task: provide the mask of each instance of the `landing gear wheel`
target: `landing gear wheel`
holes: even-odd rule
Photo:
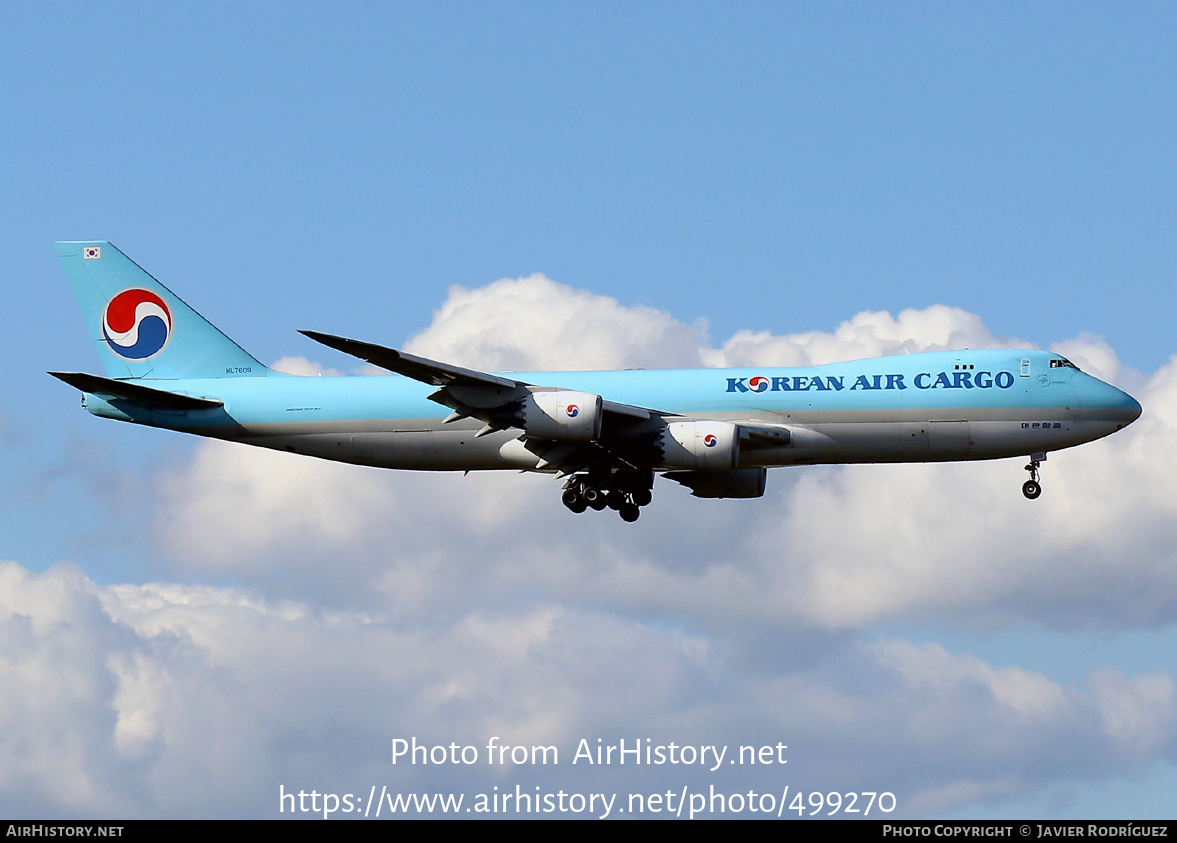
[[[640,517],[640,507],[628,503],[621,506],[619,513],[623,520],[630,523],[635,522]]]
[[[1040,484],[1033,480],[1028,480],[1023,485],[1022,490],[1025,497],[1032,500],[1038,498],[1040,495],[1042,490]]]
[[[588,505],[584,499],[576,489],[571,488],[564,491],[561,499],[564,505],[570,510],[575,513],[583,513],[586,509]]]
[[[652,500],[652,492],[648,489],[638,489],[632,492],[632,496],[634,504],[639,507],[645,506],[650,504]]]
[[[607,506],[614,510],[619,511],[626,503],[624,494],[618,491],[610,491],[607,495],[606,500]]]

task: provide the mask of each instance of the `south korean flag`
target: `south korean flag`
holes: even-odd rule
[[[83,252],[83,259],[101,259],[101,247],[97,246],[91,246],[89,247],[84,247]]]

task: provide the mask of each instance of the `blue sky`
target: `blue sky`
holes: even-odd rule
[[[528,665],[580,714],[511,707],[499,688],[470,693],[468,719],[526,730],[554,721],[553,741],[589,728],[621,732],[692,722],[699,736],[754,736],[773,712],[828,763],[813,775],[845,789],[831,770],[857,766],[894,777],[896,793],[927,814],[1001,815],[1002,810],[1076,816],[1169,814],[1174,743],[1164,702],[1173,673],[1167,485],[1145,470],[1169,455],[1160,445],[1098,443],[1047,463],[1042,525],[1019,546],[980,543],[977,557],[945,540],[960,516],[943,497],[949,489],[1017,536],[1033,510],[988,498],[1021,483],[1020,465],[775,471],[765,500],[709,505],[664,492],[638,532],[569,522],[548,483],[523,480],[515,507],[487,515],[485,498],[513,498],[513,478],[479,479],[459,492],[438,479],[256,463],[178,436],[95,421],[46,370],[95,370],[97,363],[50,245],[56,239],[108,238],[266,363],[293,355],[345,371],[350,364],[296,334],[304,327],[450,355],[505,341],[481,323],[447,322],[442,307],[470,290],[492,312],[499,279],[529,278],[536,306],[519,315],[520,346],[542,365],[536,325],[585,290],[597,297],[604,338],[636,354],[616,326],[662,313],[652,345],[673,366],[686,342],[723,356],[739,331],[766,332],[793,349],[865,312],[960,308],[936,317],[972,340],[1110,350],[1117,363],[1106,375],[1151,397],[1163,428],[1176,268],[1174,10],[1170,4],[671,4],[5,4],[0,11],[0,203],[9,307],[0,346],[13,365],[0,400],[1,556],[35,578],[65,559],[69,595],[103,594],[93,639],[139,641],[106,661],[156,667],[113,670],[120,690],[76,702],[92,714],[159,691],[149,676],[196,681],[130,606],[129,588],[221,589],[277,619],[286,600],[320,625],[290,633],[321,649],[338,612],[369,613],[359,641],[426,639],[440,665],[470,630],[591,630],[603,639],[593,675],[622,701],[646,680],[619,668],[640,644],[678,667],[627,720],[558,668]],[[266,790],[177,801],[163,785],[216,775],[218,761],[159,735],[198,735],[194,720],[161,727],[158,701],[123,719],[115,761],[85,755],[70,771],[82,779],[115,781],[105,799],[72,801],[0,778],[0,802],[34,814],[217,815],[270,815],[270,784],[294,781],[297,753],[273,735],[274,701],[294,679],[255,688],[257,750],[242,749]],[[870,730],[887,727],[885,699],[944,703],[907,665],[941,656],[986,687],[1026,681],[1071,713],[1075,729],[1042,739],[1104,746],[1066,770],[1029,755],[950,765],[951,744],[921,743],[908,762],[889,769]],[[907,549],[878,591],[916,595],[858,602],[849,613],[758,608],[748,618],[693,591],[708,583],[674,578],[720,565],[730,578],[776,577],[746,524],[866,531],[838,519],[873,489],[902,489],[871,541]],[[313,707],[341,725],[356,714],[339,700],[281,715],[309,745],[305,783],[389,778],[382,751],[394,728],[444,735],[452,721],[421,702],[454,676],[372,678],[342,666],[336,678],[370,709],[406,712],[340,743],[313,723]],[[530,552],[494,521],[574,545],[568,573],[527,586],[514,564]],[[386,533],[370,501],[413,507],[431,500],[424,524],[466,524],[437,545]],[[611,557],[665,574],[674,599],[607,589],[596,566]],[[817,724],[804,704],[774,706],[771,686],[884,712]],[[206,543],[229,500],[259,527],[241,552]],[[252,468],[341,492],[339,500],[286,498],[244,471]],[[975,600],[944,598],[933,569],[941,562],[980,572]],[[1099,506],[1119,476],[1157,485],[1142,510]],[[225,665],[201,615],[171,630],[211,665]],[[1066,543],[1077,519],[1118,512],[1095,550]],[[822,579],[822,553],[797,546],[778,576]],[[1148,702],[1152,726],[1129,729],[1109,714],[1126,699]],[[599,360],[600,343],[571,320],[565,353]],[[428,580],[441,575],[483,583],[483,590],[448,597]],[[878,697],[850,681],[866,661],[885,674]],[[743,709],[715,686],[719,680],[766,702]],[[928,324],[899,320],[914,342],[939,343]],[[1021,733],[985,708],[976,728]],[[31,733],[40,721],[11,712],[5,730]],[[421,604],[400,603],[391,581],[421,589]],[[687,703],[690,693],[714,696],[714,719]],[[985,579],[986,567],[1019,583],[1005,592]],[[889,331],[878,318],[859,326],[872,339]],[[44,595],[48,615],[75,604]],[[249,637],[258,618],[225,627]],[[1122,592],[1107,590],[1113,571],[1124,570]],[[1095,737],[1082,729],[1102,715],[1106,728]],[[309,525],[281,534],[281,516]]]

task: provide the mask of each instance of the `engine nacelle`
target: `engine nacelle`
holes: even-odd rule
[[[520,413],[522,426],[529,436],[560,441],[585,442],[600,439],[603,417],[601,396],[590,393],[555,389],[531,392],[523,401]]]
[[[728,470],[736,468],[739,452],[739,428],[735,423],[718,421],[670,422],[658,437],[663,456],[663,465],[668,468],[678,468],[692,470]]]
[[[763,468],[747,468],[728,471],[680,471],[668,472],[663,476],[690,488],[693,496],[701,498],[757,498],[763,496],[766,486],[767,470]]]

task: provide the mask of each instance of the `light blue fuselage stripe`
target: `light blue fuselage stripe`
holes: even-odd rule
[[[566,388],[599,394],[608,400],[690,417],[801,413],[851,411],[878,411],[890,416],[899,411],[988,408],[1071,408],[1077,403],[1075,381],[1090,378],[1071,368],[1049,369],[1050,355],[1043,352],[951,352],[871,359],[807,368],[718,369],[511,373],[512,378],[534,385]],[[273,376],[264,378],[228,378],[141,382],[185,394],[223,399],[227,415],[241,425],[315,421],[348,421],[390,419],[441,419],[450,411],[427,398],[436,388],[402,377],[323,377]],[[1028,357],[1032,361],[1028,378],[1020,375],[1020,362]],[[1051,380],[1044,386],[1037,383],[1039,374]],[[952,369],[960,364],[974,367],[967,370]],[[189,422],[201,424],[195,415]]]
[[[590,372],[512,373],[512,377],[537,387],[557,387],[595,393],[615,402],[693,419],[787,426],[792,434],[786,446],[740,449],[739,466],[773,466],[803,463],[900,462],[998,458],[1066,448],[1108,435],[1139,416],[1139,406],[1130,396],[1069,366],[1050,365],[1057,355],[1026,351],[981,351],[909,355],[791,369],[721,369]],[[513,427],[480,439],[473,435],[482,423],[472,418],[444,425],[449,409],[427,398],[437,388],[403,377],[302,377],[267,373],[267,377],[227,377],[193,380],[139,380],[142,385],[225,402],[223,408],[185,412],[151,411],[132,403],[90,397],[87,406],[94,414],[343,461],[394,468],[453,470],[509,468],[537,469],[537,457],[514,440],[523,432]]]

